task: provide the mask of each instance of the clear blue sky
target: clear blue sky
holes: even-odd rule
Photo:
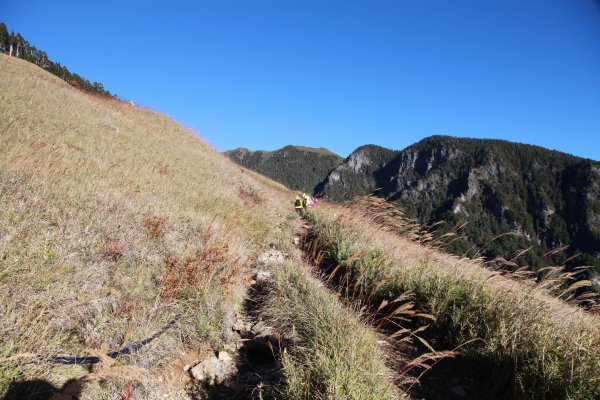
[[[0,19],[34,45],[46,51],[51,58],[92,81],[101,81],[110,92],[165,113],[193,129],[221,151],[241,146],[253,149],[274,149],[289,144],[326,147],[344,156],[360,145],[370,142],[399,150],[431,134],[505,139],[538,145],[600,160],[600,0],[396,0],[358,1],[346,0],[132,1],[64,1],[0,0]]]

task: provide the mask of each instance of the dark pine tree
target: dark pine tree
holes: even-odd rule
[[[8,50],[10,51],[12,46],[13,55],[14,54],[16,41],[16,37],[14,33],[15,32],[11,30],[11,33],[9,34],[8,41]]]
[[[0,23],[0,49],[3,53],[4,52],[8,51],[9,47],[9,41],[8,43],[9,38],[9,34],[6,26],[4,22]]]

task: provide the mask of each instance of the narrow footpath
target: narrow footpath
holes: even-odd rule
[[[234,316],[232,324],[226,328],[229,332],[227,343],[209,359],[205,360],[189,369],[192,380],[188,392],[193,399],[213,399],[268,400],[277,398],[277,386],[282,383],[281,371],[278,362],[280,335],[271,327],[265,324],[261,317],[261,302],[264,297],[265,287],[270,277],[270,271],[254,269],[251,283],[247,290],[242,309]],[[278,251],[271,251],[259,256],[258,265],[281,262],[288,256]]]

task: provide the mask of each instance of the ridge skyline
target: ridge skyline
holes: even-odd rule
[[[596,159],[582,156],[559,149],[551,148],[536,144],[513,141],[500,138],[488,138],[447,135],[430,135],[422,138],[401,148],[385,146],[377,143],[364,143],[355,147],[353,150],[346,154],[342,154],[324,146],[288,144],[278,148],[268,149],[252,149],[244,146],[240,146],[222,151],[224,153],[240,150],[244,150],[252,152],[265,152],[272,153],[283,149],[287,147],[295,147],[301,149],[318,150],[322,149],[331,153],[344,159],[348,158],[352,153],[365,146],[375,146],[396,152],[400,152],[417,143],[433,138],[444,138],[489,141],[498,141],[521,145],[537,147],[546,150],[565,154],[574,157],[586,160],[600,162],[600,159]]]

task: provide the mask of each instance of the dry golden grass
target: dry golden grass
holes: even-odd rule
[[[402,219],[402,214],[397,214],[391,219],[381,214],[381,203],[376,199],[365,198],[346,207],[330,204],[324,204],[319,211],[331,219],[336,219],[357,234],[362,244],[379,246],[398,261],[398,268],[412,272],[411,267],[423,272],[424,267],[436,269],[449,276],[479,283],[485,282],[486,286],[500,293],[511,293],[510,301],[530,298],[541,307],[555,315],[556,320],[569,325],[577,324],[578,320],[587,325],[600,325],[600,319],[571,304],[567,304],[555,295],[555,282],[537,282],[527,279],[521,279],[521,274],[508,274],[488,268],[482,259],[463,258],[441,251],[431,237],[417,225]],[[571,290],[577,289],[577,285],[572,285]],[[389,211],[386,204],[384,214]]]
[[[366,400],[407,398],[393,385],[392,372],[385,364],[385,356],[377,341],[378,337],[366,324],[359,319],[360,314],[338,303],[336,294],[326,290],[321,283],[311,276],[307,268],[292,262],[274,268],[274,277],[266,304],[266,314],[270,322],[281,331],[286,333],[286,340],[290,345],[282,354],[283,371],[286,379],[282,392],[283,398],[296,399],[321,399],[326,400],[347,399]]]
[[[176,326],[132,356],[120,357],[115,363],[138,368],[149,382],[190,349],[220,342],[224,322],[238,305],[248,265],[264,245],[279,238],[290,223],[289,192],[279,185],[239,168],[192,133],[165,116],[111,99],[87,95],[28,62],[1,55],[0,60],[0,360],[0,394],[12,379],[42,378],[61,386],[67,379],[89,374],[85,367],[30,363],[28,357],[6,360],[19,354],[80,355],[115,349],[154,334],[176,315],[180,316]],[[111,389],[101,396],[115,396],[122,387],[108,382]]]

